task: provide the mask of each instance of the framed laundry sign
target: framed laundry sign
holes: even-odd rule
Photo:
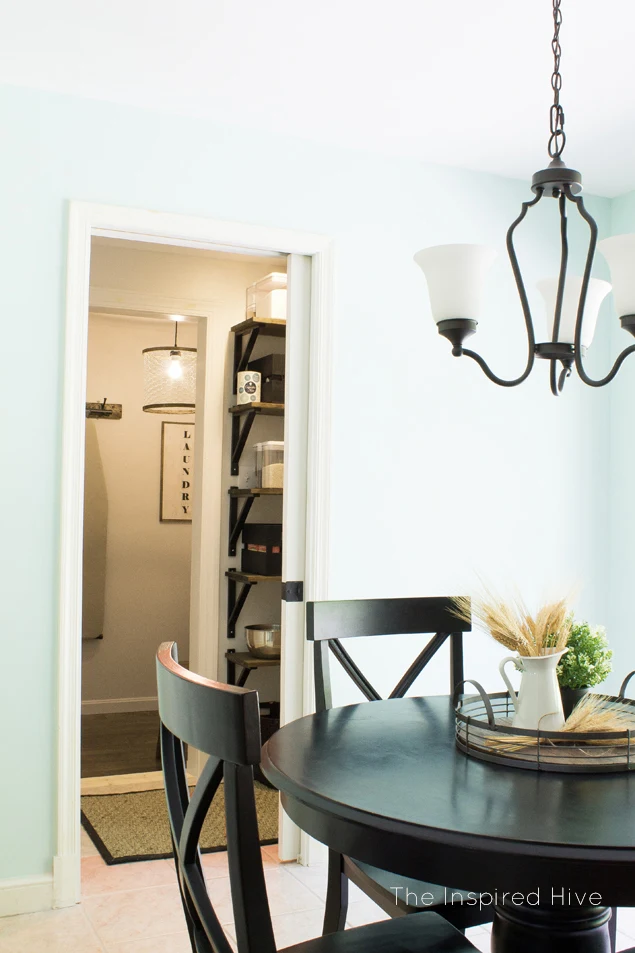
[[[161,522],[192,522],[192,502],[195,429],[194,424],[163,421],[162,425],[161,442],[160,518]]]

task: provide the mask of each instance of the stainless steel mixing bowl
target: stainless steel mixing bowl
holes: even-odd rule
[[[281,652],[281,627],[277,624],[255,624],[245,626],[245,631],[248,649],[250,653],[256,657],[279,659]]]

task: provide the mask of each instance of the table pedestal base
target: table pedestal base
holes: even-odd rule
[[[611,947],[609,930],[610,908],[595,906],[547,906],[515,905],[505,902],[496,905],[492,931],[492,953],[610,953]]]

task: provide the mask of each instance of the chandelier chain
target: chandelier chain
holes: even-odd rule
[[[561,50],[560,37],[560,30],[562,22],[561,0],[553,0],[554,35],[552,41],[552,49],[554,60],[554,68],[551,81],[554,97],[554,102],[550,109],[550,137],[548,145],[548,153],[552,159],[560,158],[565,146],[566,140],[564,129],[564,112],[560,102],[560,93],[562,86],[562,77],[560,71]]]

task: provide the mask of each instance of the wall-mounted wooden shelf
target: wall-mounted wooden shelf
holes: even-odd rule
[[[284,416],[284,404],[255,402],[247,404],[230,406],[229,411],[232,415],[231,448],[231,475],[236,476],[239,472],[239,462],[253,424],[257,415]],[[244,421],[241,428],[240,418],[244,416]]]
[[[250,672],[258,668],[271,667],[279,667],[281,663],[280,659],[266,658],[259,658],[252,655],[248,652],[243,653],[236,652],[232,650],[228,650],[225,654],[227,661],[227,680],[228,684],[243,687],[248,679]],[[236,683],[236,665],[243,669],[238,680]]]
[[[261,582],[282,582],[282,576],[274,576],[254,574],[241,572],[240,570],[227,570],[226,575],[229,579],[239,583],[243,583],[252,585]]]
[[[270,336],[283,337],[286,335],[286,320],[282,319],[266,318],[250,318],[232,327],[231,331],[239,336],[250,334],[257,330],[259,334]]]
[[[253,403],[233,405],[229,409],[230,414],[242,415],[250,413],[261,414],[275,416],[284,416],[284,404],[278,403],[251,402]]]
[[[242,610],[253,585],[265,582],[274,582],[281,583],[283,577],[244,573],[238,570],[227,570],[225,574],[228,580],[228,599],[227,638],[232,640],[236,636],[236,624]],[[243,584],[239,594],[237,590],[237,584]]]
[[[283,488],[245,488],[231,487],[229,490],[229,494],[231,498],[256,497],[274,495],[283,495]]]
[[[230,557],[235,556],[237,544],[250,511],[256,498],[267,496],[282,496],[282,488],[244,488],[232,487],[229,489],[230,501],[229,526],[228,553]],[[239,512],[238,499],[245,499]]]
[[[250,318],[233,327],[234,339],[234,352],[232,393],[237,394],[237,373],[246,370],[256,342],[260,336],[284,337],[286,333],[286,321],[279,319],[260,319]]]

